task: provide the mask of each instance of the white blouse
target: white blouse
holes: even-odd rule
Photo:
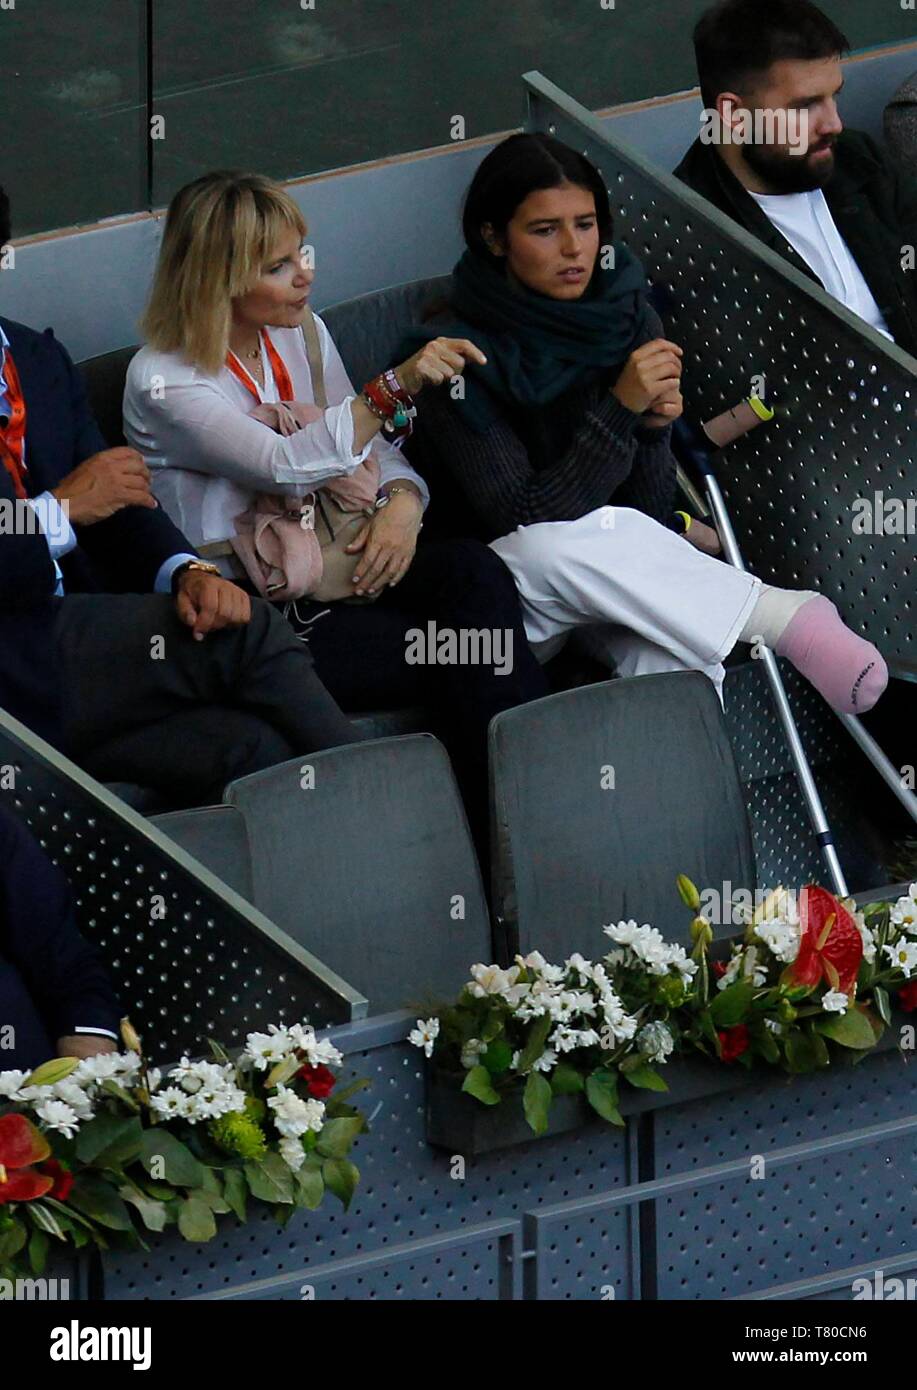
[[[382,485],[396,478],[409,479],[420,489],[425,508],[429,500],[428,488],[397,449],[380,434],[356,456],[351,402],[356,394],[327,328],[316,315],[328,403],[323,418],[285,438],[250,416],[254,398],[225,365],[213,376],[200,371],[180,353],[163,353],[145,346],[132,360],[128,370],[123,401],[124,431],[128,443],[142,453],[151,472],[154,494],[179,528],[195,547],[235,536],[234,519],[249,506],[253,494],[267,492],[296,496],[311,492],[329,480],[351,475],[373,448],[379,461]],[[269,337],[289,371],[296,401],[314,403],[314,394],[305,346],[299,329],[268,328]],[[280,399],[267,356],[264,352],[265,388],[258,393],[264,403]]]

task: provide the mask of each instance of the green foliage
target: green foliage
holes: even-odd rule
[[[523,1102],[526,1119],[531,1129],[538,1135],[547,1131],[552,1094],[551,1085],[542,1074],[534,1071],[528,1075],[524,1089]]]

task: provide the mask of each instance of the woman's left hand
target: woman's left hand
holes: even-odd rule
[[[641,423],[651,428],[661,429],[670,424],[683,413],[683,400],[680,390],[675,389],[670,393],[659,397],[651,403],[650,408],[641,416]]]
[[[406,492],[398,492],[369,520],[356,538],[347,548],[348,553],[363,552],[353,577],[355,595],[374,595],[382,587],[395,585],[404,577],[414,558],[422,516],[422,506],[419,498]]]

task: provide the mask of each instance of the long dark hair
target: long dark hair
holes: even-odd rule
[[[610,242],[612,235],[612,217],[607,190],[600,172],[586,157],[554,137],[540,133],[521,133],[509,137],[494,148],[479,166],[466,195],[462,220],[463,234],[468,248],[475,254],[491,260],[492,255],[483,239],[481,227],[488,222],[497,235],[502,237],[517,208],[533,192],[556,188],[566,183],[588,190],[594,197],[601,244]]]

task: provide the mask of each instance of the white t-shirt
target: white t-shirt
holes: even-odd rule
[[[820,279],[826,291],[888,338],[892,338],[885,320],[860,270],[838,230],[822,190],[816,190],[794,194],[772,195],[751,194],[764,213]]]

